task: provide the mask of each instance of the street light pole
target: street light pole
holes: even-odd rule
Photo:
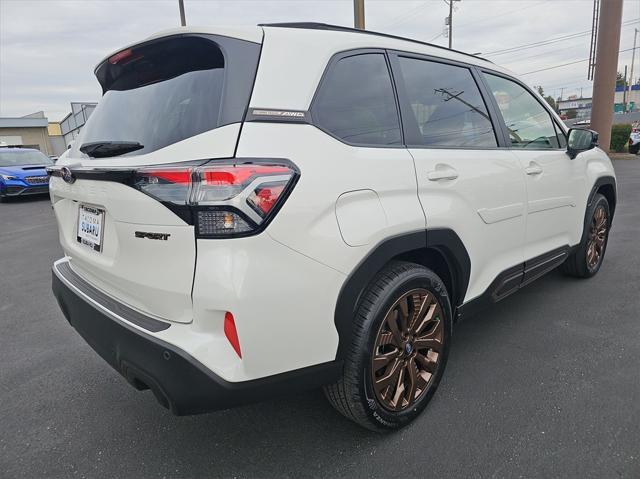
[[[184,0],[178,0],[179,6],[180,16],[181,22],[181,26],[186,26],[186,20],[184,4]]]
[[[365,28],[364,0],[354,0],[354,28],[364,30]]]
[[[619,47],[623,5],[623,0],[608,0],[601,2],[601,7],[598,30],[596,58],[594,73],[592,113],[591,120],[591,128],[599,133],[599,144],[602,149],[608,152],[610,147],[611,129],[613,118],[613,108],[615,93]]]

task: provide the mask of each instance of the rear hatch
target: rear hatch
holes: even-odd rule
[[[191,296],[196,256],[196,242],[184,192],[190,183],[171,183],[173,172],[188,165],[198,165],[212,159],[233,157],[241,125],[249,100],[260,53],[260,43],[230,36],[194,33],[182,33],[150,40],[115,53],[98,65],[95,72],[103,90],[103,97],[71,148],[51,170],[51,196],[59,227],[61,243],[74,271],[102,291],[133,308],[157,318],[180,322],[190,322],[192,318]],[[163,190],[163,195],[175,193],[182,202],[155,196],[147,171],[164,171],[150,179],[171,186]],[[146,178],[146,188],[137,187],[141,178]],[[261,39],[261,31],[257,30],[250,37]]]

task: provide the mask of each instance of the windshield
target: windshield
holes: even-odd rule
[[[96,152],[88,156],[101,157],[148,153],[227,124],[241,122],[248,103],[259,54],[259,45],[241,40],[212,36],[177,36],[154,41],[116,53],[96,68],[96,76],[103,87],[104,95],[84,127],[71,152],[71,156],[80,156],[89,149]],[[82,149],[83,145],[92,147]]]
[[[6,149],[0,148],[0,167],[12,167],[16,166],[39,165],[48,166],[53,165],[53,161],[45,155],[39,151],[35,150]]]

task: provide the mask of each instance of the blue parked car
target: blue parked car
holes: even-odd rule
[[[53,165],[53,161],[48,157],[38,150],[34,149],[5,147],[0,147],[0,202],[5,201],[9,197],[36,194],[41,194],[48,193],[49,189],[49,180],[45,167]]]

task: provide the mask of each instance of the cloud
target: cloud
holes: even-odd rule
[[[101,90],[93,76],[93,67],[106,55],[122,46],[142,39],[156,31],[177,26],[179,22],[177,0],[0,0],[0,116],[18,116],[43,109],[51,120],[61,120],[69,111],[71,101],[97,101]],[[470,52],[488,52],[588,30],[591,25],[592,0],[464,0],[455,3],[454,26],[454,48]],[[185,0],[188,24],[251,24],[287,21],[317,21],[351,26],[353,13],[351,0],[262,0],[242,1]],[[365,0],[367,28],[445,45],[447,40],[441,35],[449,7],[441,0]],[[522,73],[589,57],[589,35],[533,49],[488,57],[518,73]],[[522,77],[531,84],[542,85],[548,93],[559,93],[564,86],[564,95],[584,89],[586,95],[591,87],[586,78],[587,63],[585,62]],[[635,20],[640,16],[640,0],[626,0],[624,21]],[[633,29],[637,24],[622,28],[621,49],[630,48],[633,42]],[[630,51],[620,55],[620,65],[630,64]],[[640,65],[637,61],[636,76],[640,73]]]

